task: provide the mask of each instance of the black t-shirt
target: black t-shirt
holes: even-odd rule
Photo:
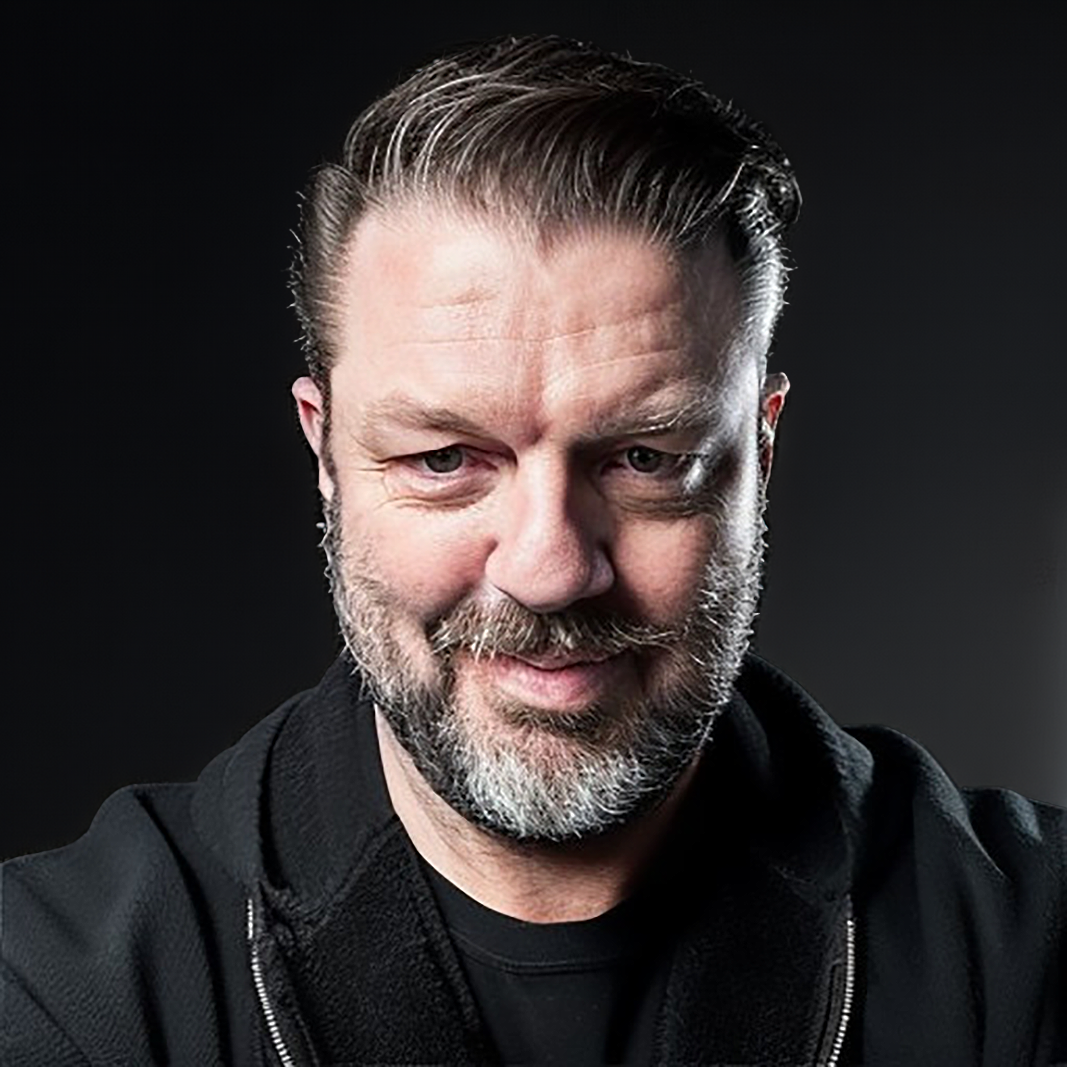
[[[543,924],[526,922],[493,911],[464,894],[433,869],[424,865],[485,1023],[504,1064],[646,1064],[651,1063],[655,1025],[666,982],[670,956],[664,941],[663,909],[668,903],[650,886],[603,915],[584,921]]]

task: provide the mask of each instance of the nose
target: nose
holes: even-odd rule
[[[496,541],[485,563],[485,575],[493,587],[534,612],[543,613],[557,612],[580,600],[598,596],[611,588],[616,577],[607,549],[607,526],[603,503],[591,492],[582,499],[580,488],[571,484],[567,471],[560,465],[559,469],[543,468],[516,472],[510,490],[501,502],[501,514]]]

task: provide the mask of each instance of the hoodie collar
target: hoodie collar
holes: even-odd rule
[[[297,695],[253,728],[238,744],[220,755],[202,773],[193,803],[198,830],[231,875],[246,888],[261,887],[289,907],[312,911],[329,900],[375,836],[396,820],[383,777],[372,705],[347,654],[340,655],[315,689]],[[871,756],[864,747],[839,728],[800,687],[757,655],[747,655],[731,701],[716,723],[688,810],[705,823],[739,838],[771,868],[802,891],[838,897],[847,892],[856,866],[863,802],[871,780]]]
[[[364,698],[350,661],[342,655],[317,688],[288,702],[204,770],[193,803],[198,829],[248,895],[253,955],[274,1022],[308,1062],[485,1062],[492,1059],[473,999],[417,858],[389,803],[378,750],[372,705]],[[654,876],[668,878],[677,900],[674,960],[657,1042],[663,1062],[771,1062],[824,1060],[841,1010],[854,835],[870,769],[865,750],[836,727],[801,690],[762,660],[747,657],[729,706],[722,714],[674,833],[682,848],[668,848]]]

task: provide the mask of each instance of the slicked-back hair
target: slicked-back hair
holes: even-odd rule
[[[340,163],[324,165],[314,173],[304,194],[300,240],[292,272],[292,287],[310,373],[329,401],[329,371],[337,358],[335,317],[347,243],[365,214],[423,203],[498,220],[544,240],[573,230],[614,227],[645,236],[680,257],[725,239],[740,280],[744,307],[741,328],[763,364],[783,298],[787,263],[781,235],[799,211],[799,190],[789,161],[764,129],[694,81],[662,66],[639,62],[559,37],[503,38],[446,56],[427,64],[365,110],[350,128]]]

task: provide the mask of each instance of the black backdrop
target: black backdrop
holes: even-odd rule
[[[313,684],[338,647],[317,547],[314,481],[287,393],[301,366],[284,282],[298,189],[308,168],[336,152],[350,118],[405,68],[451,43],[503,32],[561,32],[691,71],[767,123],[796,162],[806,202],[793,244],[798,265],[773,364],[792,377],[771,496],[771,558],[757,644],[844,722],[884,721],[917,737],[964,783],[1012,787],[1038,798],[1067,804],[1067,438],[1057,409],[1064,375],[1060,329],[1063,244],[1062,17],[1049,5],[998,5],[951,14],[898,6],[650,5],[585,15],[580,4],[503,5],[484,3],[417,13],[405,6],[204,13],[152,5],[8,15],[6,251],[10,274],[6,318],[8,659],[0,764],[0,856],[57,845],[79,835],[106,794],[128,782],[188,778],[289,693]]]

